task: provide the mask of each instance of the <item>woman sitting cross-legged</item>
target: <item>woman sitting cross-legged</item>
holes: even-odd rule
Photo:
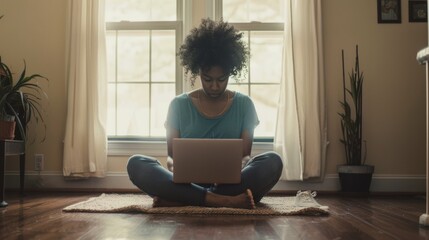
[[[167,169],[162,166],[157,159],[142,155],[134,155],[129,159],[127,167],[130,180],[140,189],[152,197],[154,207],[193,205],[198,206],[243,208],[252,209],[273,187],[278,181],[282,171],[282,160],[275,152],[269,152],[251,157],[251,153],[254,129],[259,122],[253,102],[248,96],[227,89],[229,77],[239,75],[245,66],[248,56],[248,51],[242,39],[242,34],[226,22],[204,19],[199,27],[192,30],[185,40],[179,51],[181,62],[187,73],[191,73],[193,82],[199,75],[201,82],[202,88],[175,97],[170,104],[166,123],[168,152]],[[174,153],[172,149],[173,138],[229,138],[234,139],[241,138],[243,142],[243,166],[241,172],[241,180],[239,184],[200,185],[195,183],[187,184],[178,184],[173,182]]]

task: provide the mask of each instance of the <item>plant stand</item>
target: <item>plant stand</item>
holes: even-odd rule
[[[22,140],[0,140],[0,208],[8,206],[8,204],[5,200],[5,178],[4,174],[5,166],[5,162],[6,156],[19,155],[20,167],[20,192],[22,197],[24,193],[25,169],[25,142]]]

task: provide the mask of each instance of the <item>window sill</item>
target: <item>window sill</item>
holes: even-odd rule
[[[167,156],[167,145],[165,141],[130,141],[110,140],[108,143],[108,156],[130,156],[136,154],[140,154],[157,157],[163,157]],[[273,142],[253,142],[252,155],[256,155],[264,152],[273,150]]]

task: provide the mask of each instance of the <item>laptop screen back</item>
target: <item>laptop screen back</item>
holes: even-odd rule
[[[175,138],[173,141],[173,158],[174,162],[173,175],[173,181],[176,183],[210,183],[229,184],[240,183],[241,179],[241,162],[243,151],[243,144],[242,139],[202,139],[180,138]]]

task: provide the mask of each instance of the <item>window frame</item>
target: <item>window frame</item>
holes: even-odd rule
[[[183,19],[185,15],[186,17],[185,11],[189,11],[189,3],[193,3],[190,1],[176,0],[176,7],[177,5],[176,14],[177,16],[176,21],[132,21],[110,22],[106,22],[106,31],[116,31],[116,35],[120,31],[141,30],[146,31],[169,30],[175,30],[176,44],[175,42],[176,51],[178,50],[183,42],[183,38],[184,28],[189,25],[184,26],[185,20],[189,22],[190,18]],[[175,56],[176,60],[175,75],[175,94],[177,95],[183,92],[184,84],[184,80],[183,69],[180,64],[180,60],[178,56]],[[156,140],[160,139],[156,137],[145,137],[121,135],[108,135],[108,142],[112,141],[128,139],[128,141],[132,141],[142,139],[149,139],[149,141]],[[152,81],[149,81],[149,89],[151,89]],[[149,90],[149,94],[152,94],[151,90]],[[115,75],[115,82],[117,78]],[[148,104],[151,106],[151,103]]]
[[[108,140],[108,156],[129,156],[135,154],[143,154],[155,157],[167,157],[167,145],[165,140],[131,140],[121,140],[118,139],[114,140]],[[273,142],[265,141],[267,142],[254,142],[252,149],[252,156],[273,150]]]

